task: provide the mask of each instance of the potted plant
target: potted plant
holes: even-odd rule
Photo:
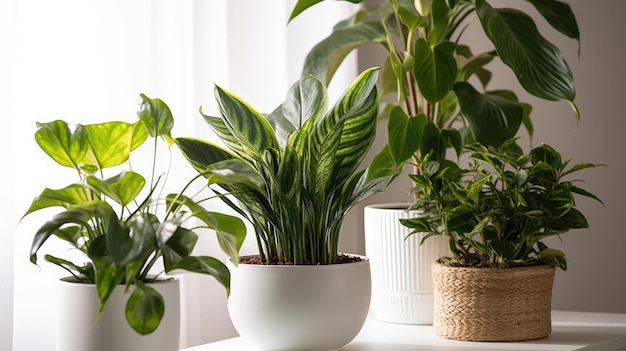
[[[397,173],[386,170],[357,169],[374,140],[377,105],[377,70],[369,69],[360,75],[331,109],[327,111],[327,90],[320,80],[311,76],[303,77],[290,88],[285,101],[271,113],[263,115],[240,98],[216,86],[215,93],[221,117],[202,116],[229,149],[196,139],[178,137],[176,142],[194,167],[206,175],[209,186],[253,225],[258,246],[258,255],[248,257],[232,270],[231,292],[227,306],[239,334],[261,350],[333,350],[341,348],[356,336],[367,316],[370,299],[370,277],[369,262],[366,257],[338,252],[339,231],[346,213],[357,203],[373,194],[383,191]]]
[[[499,60],[512,70],[523,89],[530,94],[545,100],[570,102],[577,120],[579,115],[574,101],[575,93],[572,73],[559,49],[540,33],[531,17],[521,9],[493,8],[491,0],[390,0],[374,2],[380,6],[359,9],[353,16],[337,24],[332,33],[310,51],[304,63],[303,75],[312,74],[327,82],[331,80],[335,71],[349,52],[365,44],[381,47],[385,52],[381,75],[381,98],[396,97],[395,102],[382,105],[381,118],[386,118],[389,135],[389,145],[373,160],[377,168],[401,168],[406,155],[422,156],[431,153],[431,160],[443,161],[452,149],[457,157],[463,146],[477,141],[486,146],[499,147],[504,141],[517,135],[522,125],[532,138],[531,105],[519,101],[512,90],[493,90],[488,87],[493,75],[488,65]],[[401,323],[432,323],[432,286],[429,263],[418,264],[445,252],[445,243],[433,239],[420,248],[418,235],[405,240],[407,230],[396,224],[398,219],[413,216],[420,211],[407,212],[408,202],[366,206],[365,242],[367,255],[371,258],[373,287],[372,310],[379,319]],[[557,31],[575,40],[579,40],[579,31],[575,17],[569,6],[561,1],[549,0],[545,1],[529,0],[543,18]],[[466,43],[466,29],[474,22],[479,22],[481,30],[494,46],[481,53]],[[299,0],[293,8],[291,20],[323,0]],[[519,146],[510,144],[517,152],[521,152]],[[363,0],[345,0],[361,4]],[[394,227],[398,231],[385,231]]]
[[[245,227],[240,218],[208,211],[192,198],[184,194],[192,180],[178,193],[160,198],[168,173],[157,175],[157,156],[166,150],[158,150],[159,141],[169,149],[172,142],[170,134],[174,121],[170,110],[162,100],[149,98],[142,94],[137,123],[114,121],[99,124],[71,125],[61,120],[39,124],[34,137],[41,149],[60,165],[74,170],[78,176],[76,181],[61,189],[45,189],[33,201],[25,215],[52,207],[61,209],[42,225],[34,235],[30,259],[36,264],[43,245],[53,237],[65,242],[72,248],[64,259],[47,253],[45,259],[67,271],[71,276],[61,279],[56,339],[57,349],[66,351],[103,350],[131,350],[144,349],[170,351],[178,350],[180,329],[179,280],[162,275],[177,270],[209,274],[229,289],[230,274],[226,266],[214,257],[191,255],[198,237],[194,230],[204,227],[215,230],[221,247],[236,262],[245,234]],[[154,139],[148,180],[130,166],[130,155],[140,153],[139,148],[150,138]],[[193,229],[186,227],[192,221]]]
[[[433,267],[435,294],[434,330],[440,336],[453,339],[485,341],[507,341],[537,339],[549,335],[551,330],[551,293],[555,267],[565,270],[567,265],[564,252],[547,246],[544,240],[564,233],[572,229],[589,227],[586,218],[576,207],[575,194],[601,201],[598,197],[576,185],[582,180],[571,180],[571,175],[581,170],[599,166],[586,163],[572,165],[550,146],[542,145],[534,148],[527,154],[512,153],[507,149],[515,140],[511,139],[498,148],[474,144],[465,148],[469,153],[469,169],[463,169],[452,163],[433,160],[427,155],[417,164],[422,172],[410,176],[415,182],[416,201],[412,206],[420,208],[424,211],[420,217],[401,221],[415,232],[426,232],[430,236],[442,236],[450,243],[452,257],[442,257]]]

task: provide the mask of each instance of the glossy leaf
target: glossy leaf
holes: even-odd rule
[[[521,85],[526,91],[535,96],[548,100],[564,100],[573,103],[575,95],[573,76],[566,62],[563,58],[558,48],[541,36],[532,18],[519,10],[511,9],[494,9],[483,0],[477,0],[476,5],[476,11],[485,32],[495,47],[501,60],[512,69]]]
[[[426,99],[431,102],[437,102],[444,98],[450,91],[456,79],[457,71],[457,64],[454,56],[456,48],[455,44],[449,41],[444,41],[432,48],[422,37],[416,41],[414,50],[415,64],[414,75],[421,92]]]
[[[400,107],[396,107],[391,111],[388,124],[388,132],[389,148],[395,164],[399,166],[415,154],[419,148],[421,140],[421,133],[427,121],[426,116],[423,114],[413,117],[409,117]]]
[[[35,134],[35,139],[40,148],[50,156],[54,160],[62,166],[76,168],[78,171],[80,163],[88,149],[88,142],[86,130],[82,125],[76,125],[73,130],[66,122],[59,120],[48,123],[37,123],[38,130]]]
[[[563,34],[573,39],[580,40],[580,35],[579,30],[575,16],[568,4],[560,1],[552,0],[527,0],[535,6],[540,13],[551,25],[554,28]]]
[[[47,240],[51,236],[63,226],[69,223],[76,224],[83,227],[89,227],[88,220],[95,217],[103,218],[107,220],[115,217],[115,214],[110,205],[102,201],[94,201],[72,207],[71,209],[62,212],[55,215],[41,226],[35,234],[31,247],[30,256],[31,262],[37,263],[37,253],[40,248]]]
[[[184,195],[169,194],[166,198],[168,208],[175,208],[182,205],[190,209],[193,216],[202,221],[209,229],[214,229],[217,235],[218,242],[223,251],[235,262],[239,261],[239,257],[238,253],[244,241],[246,230],[244,225],[240,218],[215,212],[208,211],[203,207]]]
[[[117,265],[122,266],[126,265],[140,257],[144,257],[149,253],[154,251],[156,247],[156,239],[155,226],[156,218],[150,214],[142,214],[131,218],[123,225],[116,221],[110,222],[107,228],[106,240],[107,246]]]
[[[450,10],[447,5],[445,0],[432,0],[432,10],[431,14],[432,22],[432,28],[429,34],[428,40],[431,45],[435,45],[441,42],[447,37],[449,28],[448,19],[449,12]]]
[[[208,166],[212,164],[226,160],[233,159],[232,155],[218,146],[202,140],[193,138],[176,138],[175,141],[183,154],[194,168],[200,172],[205,172]]]
[[[338,28],[332,32],[329,36],[314,46],[305,59],[304,67],[302,72],[302,76],[313,75],[317,77],[326,85],[328,85],[337,69],[349,53],[361,45],[368,43],[384,43],[387,38],[384,28],[379,22],[366,22],[364,23],[357,23],[352,26]]]
[[[163,251],[164,263],[166,270],[170,270],[170,267],[175,263],[180,261],[185,257],[190,256],[199,236],[192,231],[182,227],[178,227],[171,237],[166,241],[165,245],[161,246],[161,250]]]
[[[395,162],[390,150],[389,145],[386,145],[379,153],[375,155],[370,164],[368,168],[367,179],[370,180],[386,176],[401,173],[403,165],[399,165]]]
[[[376,69],[369,69],[362,73],[350,86],[332,109],[322,118],[318,120],[309,120],[313,125],[310,138],[309,151],[311,166],[317,180],[318,190],[323,190],[333,186],[341,185],[359,166],[374,140],[375,135],[377,104],[376,83],[378,75]]]
[[[454,91],[458,98],[462,113],[468,121],[475,140],[487,145],[494,146],[499,146],[506,140],[515,136],[522,121],[524,110],[522,105],[518,103],[506,100],[496,95],[484,94],[478,93],[469,83],[457,83],[454,87]]]
[[[291,86],[283,103],[271,113],[267,116],[267,120],[274,129],[279,142],[284,149],[290,134],[300,128],[308,119],[312,117],[316,119],[320,117],[326,112],[328,105],[328,95],[325,87],[320,80],[312,76],[305,76]]]
[[[134,288],[126,304],[125,313],[126,319],[131,327],[138,333],[142,335],[148,335],[157,329],[164,314],[165,310],[163,297],[153,288],[136,280],[134,284]]]
[[[171,130],[174,124],[174,120],[171,112],[168,106],[160,99],[151,99],[142,93],[140,96],[142,100],[139,110],[137,114],[140,120],[143,124],[151,137],[170,135]]]
[[[145,183],[145,179],[140,174],[130,171],[125,171],[115,176],[104,180],[91,176],[87,177],[87,182],[92,188],[114,200],[114,201],[122,206],[125,206],[135,199],[141,191]]]
[[[41,194],[34,199],[29,208],[24,215],[25,216],[40,209],[58,206],[59,207],[69,208],[71,206],[95,200],[89,189],[80,184],[73,184],[64,188],[55,190],[47,188],[43,190]]]
[[[82,161],[85,165],[94,167],[97,169],[103,169],[119,165],[127,161],[130,155],[134,131],[133,125],[125,122],[108,122],[106,123],[85,125],[89,142],[90,149]]]
[[[93,267],[90,263],[78,265],[70,261],[63,259],[50,255],[45,255],[46,261],[50,262],[56,265],[61,267],[69,272],[75,276],[79,281],[85,283],[92,284],[96,281],[89,280],[95,275]],[[78,272],[79,276],[76,276],[74,272]]]
[[[179,269],[182,269],[191,272],[212,275],[221,284],[227,289],[227,293],[229,292],[230,278],[230,273],[227,267],[220,261],[212,257],[202,256],[188,256],[170,266],[168,272]]]
[[[266,149],[279,149],[279,144],[274,134],[274,131],[262,114],[257,111],[238,97],[216,86],[215,91],[215,96],[226,126],[232,135],[243,148],[245,153],[249,153],[257,157],[261,155]]]

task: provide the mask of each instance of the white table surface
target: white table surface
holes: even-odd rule
[[[626,314],[556,311],[552,311],[552,318],[553,329],[549,337],[533,341],[504,343],[498,342],[466,342],[443,339],[436,336],[432,330],[432,326],[412,325],[405,325],[382,322],[370,316],[361,331],[353,341],[344,347],[341,351],[440,351],[501,350],[517,351],[536,350],[548,351],[555,350],[614,351],[626,351]],[[180,351],[252,351],[256,349],[240,338],[234,338],[189,348]]]

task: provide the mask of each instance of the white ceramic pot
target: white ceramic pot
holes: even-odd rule
[[[258,350],[267,351],[338,350],[352,340],[358,333],[362,327],[368,314],[371,289],[369,259],[362,257],[361,262],[326,265],[307,265],[289,266],[242,264],[235,268],[232,262],[228,262],[231,273],[231,289],[228,301],[228,308],[233,324],[241,337]]]
[[[417,234],[407,237],[411,230],[400,224],[399,220],[417,215],[417,211],[406,212],[407,203],[391,203],[366,206],[364,210],[364,230],[366,255],[370,258],[372,274],[372,297],[371,308],[375,317],[383,321],[405,324],[433,324],[434,290],[431,271],[432,265],[439,257],[450,255],[447,240],[442,237],[432,237],[428,239],[420,246],[420,242],[425,234]]]
[[[95,285],[70,282],[66,279],[61,279],[58,285],[56,328],[56,350],[63,351],[174,351],[179,350],[180,327],[180,283],[178,279],[148,284],[154,288],[163,296],[165,304],[165,312],[159,327],[153,333],[143,336],[135,332],[128,324],[125,318],[125,306],[130,293],[124,294],[124,286],[118,286],[108,301],[99,319],[95,321],[99,305]]]

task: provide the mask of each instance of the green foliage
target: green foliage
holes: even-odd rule
[[[365,44],[374,44],[385,50],[386,58],[382,63],[381,98],[391,94],[397,96],[397,104],[408,117],[425,116],[428,123],[419,123],[422,130],[413,133],[413,138],[389,138],[389,149],[384,150],[377,160],[381,167],[384,161],[387,167],[397,167],[397,162],[389,154],[390,150],[404,149],[422,155],[430,153],[435,160],[442,161],[448,148],[452,148],[459,153],[460,145],[478,142],[484,145],[498,147],[506,140],[515,136],[523,124],[532,138],[533,128],[530,118],[531,106],[520,102],[511,91],[491,91],[487,89],[492,77],[487,65],[494,60],[500,60],[511,69],[524,89],[529,93],[545,100],[570,102],[577,120],[579,111],[574,103],[575,93],[572,73],[558,48],[542,36],[530,15],[516,9],[494,8],[486,0],[389,0],[374,8],[362,8],[351,17],[337,24],[331,34],[316,45],[307,55],[302,75],[312,74],[328,84],[337,68],[351,51]],[[528,0],[555,30],[571,38],[579,40],[579,32],[575,16],[567,4],[554,0]],[[466,27],[476,20],[480,22],[480,27],[494,47],[485,52],[475,53],[462,42]],[[293,10],[291,19],[323,0],[299,0]],[[406,126],[405,120],[396,118],[388,120],[390,132]],[[392,108],[382,110],[381,116],[386,116]]]
[[[397,169],[371,167],[365,170],[357,170],[374,140],[377,106],[377,70],[370,69],[359,76],[331,109],[327,111],[327,92],[322,82],[315,77],[305,76],[291,87],[284,102],[270,114],[264,115],[233,94],[216,86],[215,93],[221,117],[202,116],[222,140],[228,149],[201,140],[189,138],[177,138],[176,142],[194,168],[206,177],[209,185],[228,204],[251,222],[255,230],[260,256],[264,262],[279,260],[302,264],[326,264],[336,262],[340,227],[347,212],[360,201],[383,190],[398,173]],[[403,162],[411,155],[399,152],[397,162]],[[238,203],[231,202],[230,194]]]
[[[225,265],[215,258],[191,256],[198,237],[193,231],[182,226],[193,217],[204,223],[203,227],[215,230],[222,248],[236,263],[245,234],[245,226],[239,218],[208,211],[183,193],[197,177],[190,181],[181,193],[168,195],[165,199],[157,198],[163,189],[160,179],[167,178],[167,174],[156,177],[157,143],[162,139],[169,150],[172,139],[170,133],[175,121],[165,102],[141,95],[142,101],[138,113],[139,120],[135,123],[117,122],[83,125],[71,125],[61,120],[45,123],[38,123],[35,138],[41,149],[61,166],[73,168],[78,174],[78,181],[60,189],[45,189],[34,200],[24,216],[42,209],[53,207],[62,209],[40,227],[33,238],[30,260],[37,264],[39,250],[51,236],[61,239],[85,255],[86,263],[77,263],[49,255],[45,256],[46,260],[63,268],[83,283],[95,283],[100,301],[99,316],[115,288],[122,283],[132,291],[126,307],[126,316],[131,327],[141,334],[149,334],[158,327],[164,311],[163,300],[159,293],[145,284],[157,278],[147,275],[161,258],[166,272],[178,269],[212,275],[228,289],[231,275]],[[149,187],[145,189],[146,179],[140,174],[130,170],[130,155],[147,141],[149,136],[154,139],[153,162]],[[129,166],[113,176],[105,177],[105,171],[118,171],[123,164]]]
[[[585,163],[571,166],[557,151],[547,145],[540,145],[524,155],[507,151],[515,140],[510,138],[498,149],[477,144],[468,145],[465,150],[469,153],[470,169],[461,169],[454,163],[431,160],[428,155],[421,160],[418,166],[421,172],[411,176],[415,183],[414,191],[417,197],[412,207],[425,210],[420,218],[401,220],[404,225],[413,229],[413,233],[424,232],[429,233],[426,237],[442,235],[448,238],[454,257],[445,259],[448,264],[474,267],[489,266],[508,267],[541,263],[554,265],[563,269],[567,268],[565,254],[559,250],[547,247],[543,242],[545,238],[562,234],[572,229],[589,227],[586,218],[576,207],[574,195],[580,195],[600,201],[595,195],[575,185],[577,181],[567,180],[563,178],[581,170],[599,166]]]

